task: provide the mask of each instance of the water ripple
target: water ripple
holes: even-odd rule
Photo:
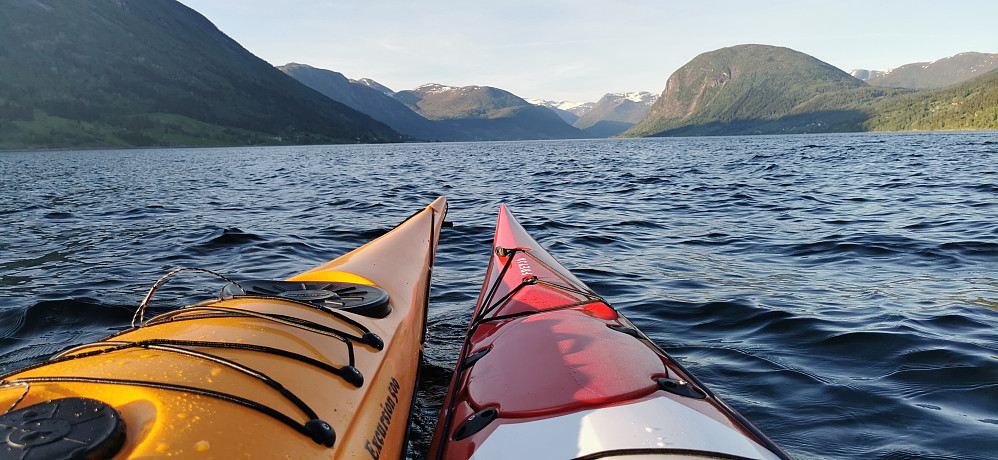
[[[170,270],[188,265],[212,269],[234,278],[283,278],[342,254],[386,232],[441,193],[449,197],[451,227],[442,232],[431,295],[425,366],[413,429],[411,458],[422,459],[484,274],[499,202],[505,202],[543,245],[738,410],[796,458],[985,459],[998,452],[998,232],[993,133],[936,133],[484,143],[457,143],[214,149],[176,149],[75,152],[0,152],[0,368],[9,370],[35,362],[72,344],[98,339],[125,325],[150,284]],[[216,294],[220,285],[211,277],[188,276],[164,284],[150,308],[154,313]],[[137,182],[133,178],[156,176],[157,182]]]

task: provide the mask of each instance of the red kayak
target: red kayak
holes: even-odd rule
[[[556,459],[645,458],[786,459],[788,455],[707,388],[599,296],[566,269],[532,239],[503,204],[500,209],[491,258],[474,313],[439,421],[428,459]]]

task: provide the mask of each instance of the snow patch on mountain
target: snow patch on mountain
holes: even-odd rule
[[[372,79],[368,78],[362,78],[358,80],[349,80],[353,83],[360,84],[369,87],[389,96],[393,96],[396,92]]]
[[[848,72],[851,76],[861,80],[865,80],[883,75],[890,73],[894,69],[881,69],[875,70],[859,69],[855,69]]]
[[[588,112],[595,106],[596,102],[584,102],[554,101],[539,99],[526,99],[527,102],[536,105],[549,108],[561,110],[575,114],[576,116],[580,116]]]
[[[653,104],[658,97],[658,95],[647,92],[630,92],[626,93],[609,93],[604,96],[604,98],[620,100],[620,101],[627,100],[637,103],[648,104],[648,105]]]
[[[455,87],[434,83],[428,83],[419,86],[413,90],[418,93],[429,94],[434,94],[447,92],[457,90],[462,88]]]
[[[581,102],[559,101],[553,101],[541,99],[526,99],[526,101],[532,104],[545,107],[567,111],[581,117],[596,107],[599,101],[595,102]],[[641,91],[641,92],[608,93],[600,100],[615,101],[621,102],[627,100],[641,104],[646,104],[650,107],[657,99],[659,95]]]
[[[541,99],[524,99],[529,103],[535,105],[569,111],[593,103],[587,102],[554,101],[552,101]]]

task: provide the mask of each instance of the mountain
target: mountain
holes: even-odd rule
[[[614,93],[606,94],[577,120],[572,126],[581,129],[596,137],[612,137],[625,131],[642,120],[647,116],[658,96],[647,92],[638,92],[634,93]]]
[[[561,101],[553,101],[537,99],[527,99],[531,104],[546,107],[554,111],[566,122],[584,131],[593,137],[611,137],[621,133],[640,121],[647,115],[658,96],[647,92],[636,92],[634,93],[609,93],[605,95],[597,102],[582,103]]]
[[[393,130],[354,110],[319,95],[245,50],[201,15],[174,0],[8,0],[0,10],[0,144],[0,148],[50,148],[160,145],[164,144],[217,145],[283,143],[377,142],[401,139]]]
[[[570,124],[574,124],[578,119],[586,114],[596,106],[596,102],[584,102],[586,103],[563,101],[554,101],[538,99],[526,99],[532,104],[549,108],[557,113],[564,120]]]
[[[852,70],[848,73],[855,78],[862,80],[865,80],[882,75],[890,70],[876,70],[858,69],[856,70]]]
[[[438,121],[464,135],[464,140],[505,140],[587,138],[585,133],[569,125],[550,109],[531,104],[509,92],[496,88],[485,86],[450,87],[438,84],[427,84],[413,90],[401,91],[394,95],[397,99],[425,118]]]
[[[545,107],[553,111],[568,124],[573,124],[580,116],[562,107],[573,108],[583,104],[576,103],[557,102],[539,99],[524,99],[529,103],[538,106]]]
[[[350,80],[338,72],[293,63],[277,68],[327,97],[368,115],[401,133],[418,140],[435,141],[511,140],[528,139],[549,139],[587,137],[584,133],[572,128],[549,109],[534,106],[508,92],[491,87],[473,86],[457,88],[434,84],[424,85],[414,90],[395,92],[371,79]]]
[[[425,140],[455,140],[462,137],[445,126],[429,120],[421,116],[393,97],[394,92],[370,79],[351,81],[338,72],[316,68],[303,64],[291,63],[277,68],[302,83],[329,98],[367,115],[401,133],[416,139]]]
[[[938,89],[966,81],[998,68],[998,55],[990,53],[966,52],[932,62],[923,62],[908,64],[864,79],[869,85],[917,89]]]
[[[351,82],[361,84],[389,96],[394,96],[395,92],[389,88],[371,79],[367,78],[363,78],[358,80],[351,80]]]
[[[874,106],[873,113],[864,124],[864,129],[871,131],[917,131],[940,130],[998,130],[998,68],[973,79],[941,89],[922,91],[883,100]]]
[[[786,48],[763,45],[739,45],[701,54],[671,75],[664,91],[653,106],[648,116],[621,136],[715,135],[860,131],[867,116],[865,110],[877,99],[904,91],[871,87],[841,70],[805,54]]]
[[[569,112],[580,117],[584,115],[593,108],[597,104],[594,102],[579,103],[565,102],[561,102],[558,106],[559,110],[564,110]]]

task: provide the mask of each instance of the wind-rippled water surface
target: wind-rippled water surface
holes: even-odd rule
[[[34,363],[70,345],[96,340],[125,327],[151,283],[174,268],[196,266],[237,278],[284,278],[342,254],[388,230],[440,194],[449,197],[451,227],[441,234],[429,316],[427,353],[410,457],[422,459],[483,277],[499,203],[504,201],[539,242],[791,455],[798,458],[917,458],[994,459],[998,444],[998,132],[977,133],[890,134],[252,148],[0,153],[0,372]],[[195,276],[178,277],[156,294],[152,306],[156,313],[218,293],[217,280]]]

